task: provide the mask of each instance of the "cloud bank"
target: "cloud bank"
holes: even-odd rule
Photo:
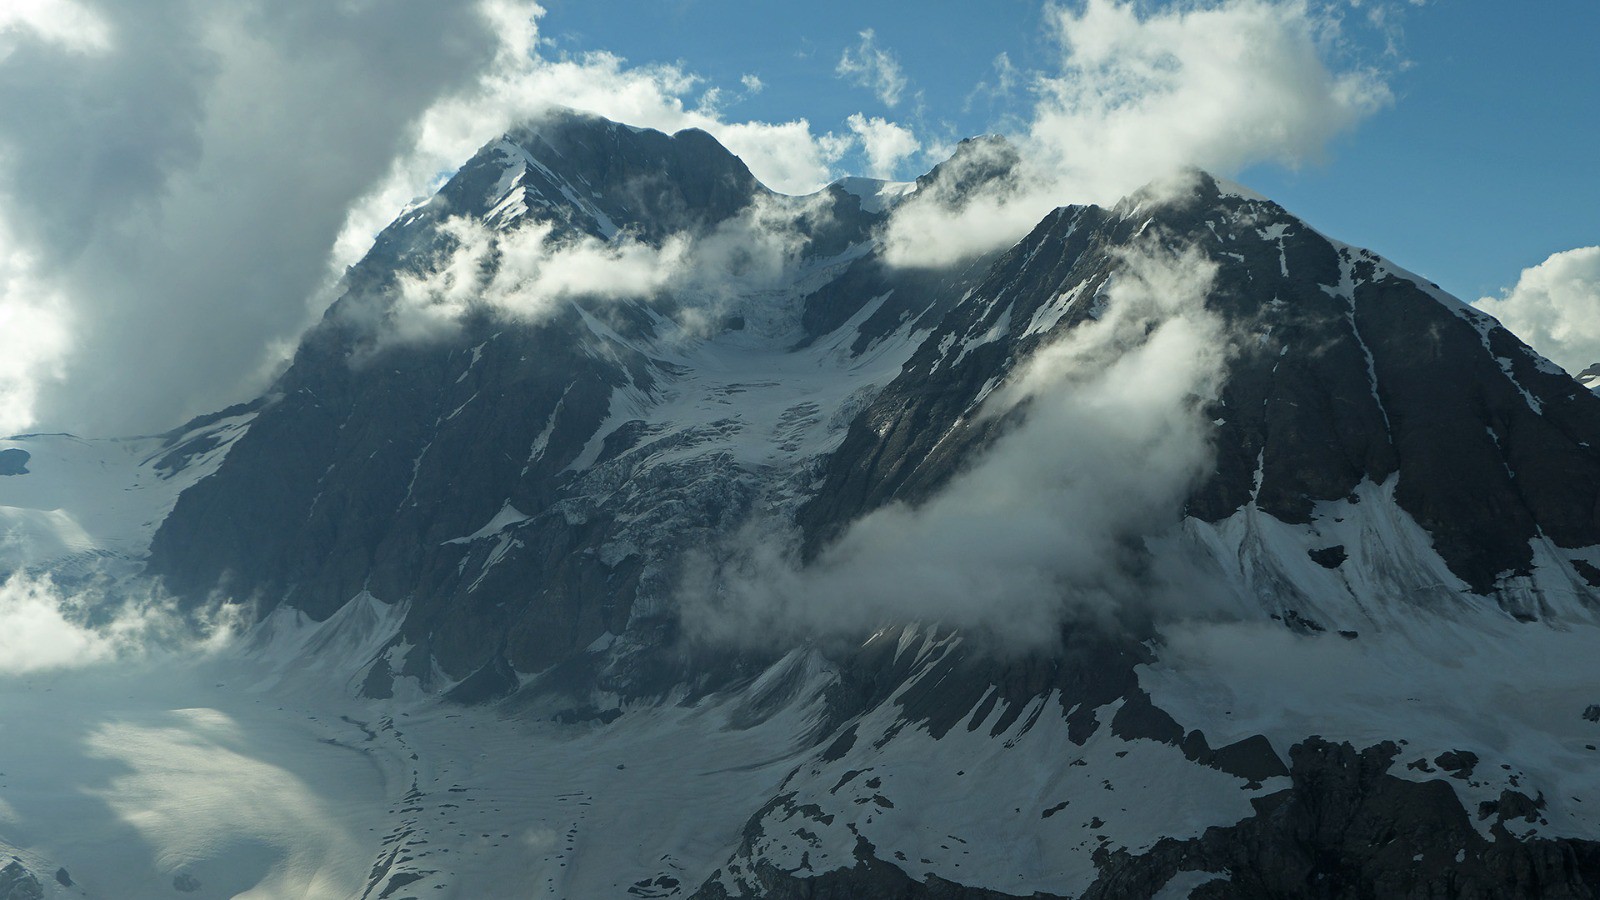
[[[110,435],[156,431],[259,392],[333,298],[336,279],[398,212],[509,125],[562,104],[663,131],[699,126],[717,136],[773,188],[809,192],[834,177],[833,165],[860,140],[854,132],[818,133],[805,119],[770,123],[727,120],[698,77],[678,66],[634,66],[608,52],[551,55],[539,34],[540,6],[515,0],[444,4],[413,0],[360,3],[153,0],[133,6],[102,0],[32,0],[0,9],[0,322],[7,326],[0,338],[0,434],[38,428]]]
[[[67,337],[36,348],[26,373],[6,372],[4,432],[39,423],[52,428],[122,431],[169,427],[184,415],[217,402],[241,381],[240,361],[260,357],[263,335],[291,334],[307,318],[302,300],[326,275],[326,253],[349,207],[406,141],[410,121],[437,98],[464,83],[496,45],[496,36],[473,9],[404,0],[383,4],[188,2],[158,0],[136,4],[81,1],[10,4],[0,52],[0,228],[9,238],[0,298],[13,322],[21,305],[30,333]]]
[[[977,461],[922,506],[892,505],[864,516],[810,565],[797,564],[794,537],[771,523],[757,523],[730,547],[690,562],[680,599],[688,630],[711,641],[783,642],[820,636],[860,636],[882,627],[913,622],[948,626],[993,638],[1008,648],[1031,648],[1054,641],[1064,617],[1113,617],[1124,604],[1151,604],[1164,592],[1145,567],[1141,539],[1177,524],[1186,494],[1211,464],[1211,426],[1202,409],[1221,387],[1229,345],[1221,319],[1204,307],[1216,266],[1194,250],[1175,251],[1152,243],[1120,257],[1117,274],[1104,290],[1105,310],[1041,350],[984,404],[982,416],[1022,412],[1022,424],[999,438]]]
[[[1575,375],[1600,361],[1600,245],[1555,253],[1538,265],[1524,270],[1515,285],[1498,297],[1481,297],[1474,305],[1495,317],[1543,356]]]
[[[1320,159],[1330,141],[1391,100],[1382,76],[1370,69],[1333,67],[1339,22],[1301,0],[1220,0],[1151,9],[1121,0],[1090,0],[1081,6],[1050,8],[1046,22],[1060,50],[1059,70],[1031,78],[1036,100],[1031,120],[1014,141],[1022,157],[1013,174],[976,196],[939,189],[925,192],[900,208],[886,235],[889,260],[905,265],[929,265],[1012,244],[1054,207],[1071,203],[1110,203],[1187,165],[1227,174],[1261,161],[1296,166]],[[989,165],[982,157],[956,160],[956,167]]]

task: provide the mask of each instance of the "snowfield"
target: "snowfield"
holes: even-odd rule
[[[449,706],[419,695],[387,701],[360,700],[328,688],[341,674],[328,669],[327,638],[351,639],[349,624],[338,617],[318,627],[279,629],[264,647],[251,639],[199,661],[168,657],[0,679],[0,854],[42,875],[65,868],[74,886],[46,883],[46,897],[168,898],[185,894],[245,898],[629,896],[667,896],[693,890],[727,856],[752,805],[771,792],[792,767],[814,722],[816,692],[825,674],[816,668],[800,701],[757,729],[731,729],[738,702],[632,710],[613,725],[592,727],[509,721],[487,711]],[[393,620],[340,614],[382,628]]]

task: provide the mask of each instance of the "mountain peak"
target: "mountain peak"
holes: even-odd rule
[[[915,180],[920,192],[930,192],[952,205],[959,206],[964,199],[981,191],[996,188],[1007,194],[1021,164],[1021,154],[1010,140],[998,134],[986,134],[961,140],[949,158]]]

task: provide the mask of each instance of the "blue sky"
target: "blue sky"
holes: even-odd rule
[[[1551,0],[1511,4],[1486,0],[1434,0],[1424,5],[1390,4],[1386,31],[1366,22],[1367,7],[1344,11],[1345,56],[1354,64],[1381,68],[1394,101],[1330,144],[1325,160],[1292,171],[1270,163],[1249,167],[1238,177],[1339,238],[1374,249],[1468,299],[1498,292],[1552,253],[1600,241],[1600,4],[1590,0]],[[804,117],[818,130],[838,129],[851,113],[888,116],[932,137],[948,139],[993,130],[1010,130],[1027,114],[1029,98],[1021,88],[1007,101],[976,89],[997,80],[994,61],[1002,52],[1019,71],[1047,70],[1060,55],[1039,2],[751,4],[717,0],[547,0],[540,32],[556,51],[610,50],[634,64],[673,63],[740,98],[726,106],[727,116],[773,121]],[[869,28],[878,47],[897,59],[908,85],[895,108],[835,72],[840,60]],[[764,88],[753,95],[740,90],[740,77],[757,74]],[[903,163],[900,175],[916,175],[926,160]]]

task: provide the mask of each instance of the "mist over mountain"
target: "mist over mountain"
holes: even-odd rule
[[[1010,141],[978,137],[914,183],[850,177],[804,197],[774,192],[707,132],[662,133],[562,109],[512,127],[382,231],[264,395],[156,436],[109,441],[31,434],[0,441],[0,609],[30,630],[0,643],[7,745],[0,758],[0,898],[204,895],[355,897],[1590,897],[1600,890],[1600,666],[1592,652],[1600,578],[1600,397],[1482,312],[1378,255],[1328,237],[1269,199],[1198,169],[1181,169],[1112,203],[1045,210],[1020,240],[917,242],[962,210],[1017,212],[1046,192]]]

